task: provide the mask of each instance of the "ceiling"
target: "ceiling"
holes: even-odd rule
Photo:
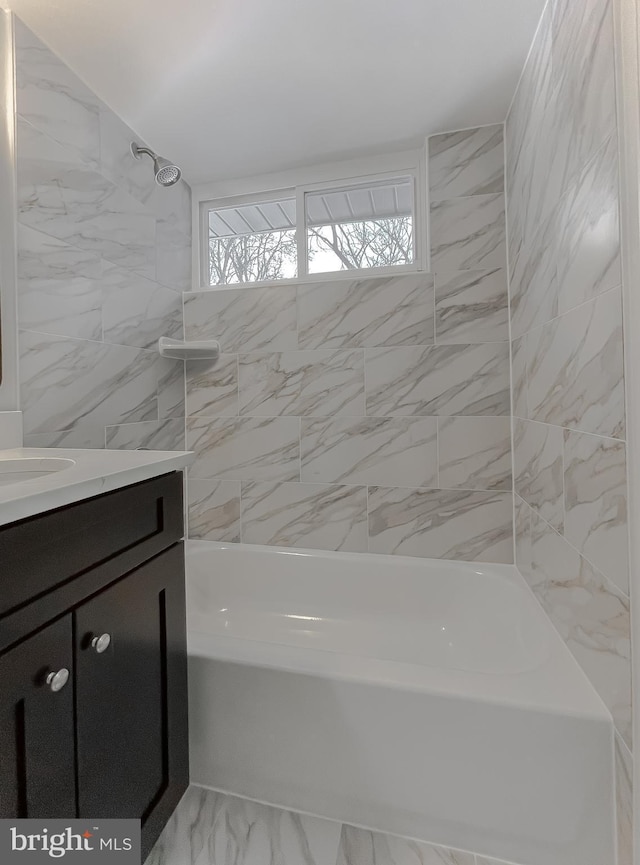
[[[190,183],[253,175],[420,145],[425,135],[504,120],[545,0],[214,0],[36,0],[0,0],[0,4],[11,8],[85,80],[87,84],[155,149],[180,163]]]

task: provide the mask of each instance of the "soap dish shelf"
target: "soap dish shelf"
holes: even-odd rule
[[[158,344],[158,351],[162,357],[171,358],[181,360],[218,360],[220,353],[220,346],[219,342],[215,340],[199,341],[185,341],[175,340],[165,337],[160,337]]]

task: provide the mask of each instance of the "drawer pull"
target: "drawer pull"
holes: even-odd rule
[[[91,646],[95,649],[96,653],[100,654],[106,651],[109,646],[111,642],[111,636],[107,633],[102,634],[102,635],[94,637],[91,641]]]
[[[69,679],[69,669],[63,668],[58,671],[49,673],[46,678],[46,682],[49,686],[52,692],[58,692],[64,688]]]

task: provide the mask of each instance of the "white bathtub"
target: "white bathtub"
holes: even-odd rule
[[[614,862],[613,731],[610,716],[513,567],[370,555],[317,552],[196,542],[188,543],[188,616],[190,673],[191,778],[194,783],[296,810],[527,865],[607,865]]]

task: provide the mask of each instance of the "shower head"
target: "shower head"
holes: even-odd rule
[[[138,159],[144,154],[149,156],[153,160],[154,166],[155,180],[160,186],[167,187],[172,186],[180,180],[181,176],[181,172],[180,168],[168,160],[159,156],[147,147],[139,146],[134,141],[131,145],[131,151],[134,157]]]

